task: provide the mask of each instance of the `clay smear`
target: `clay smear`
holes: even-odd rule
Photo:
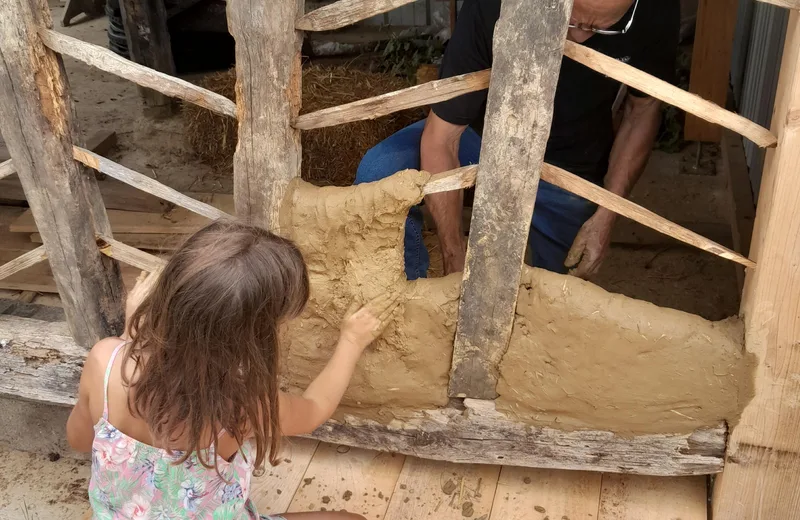
[[[566,429],[608,430],[626,434],[647,433],[684,433],[725,420],[735,422],[752,394],[753,358],[743,354],[741,323],[735,319],[714,323],[692,315],[609,293],[590,283],[536,269],[525,269],[512,340],[499,366],[498,409],[527,423]],[[386,422],[423,410],[447,406],[447,387],[458,306],[460,275],[408,283],[403,272],[403,230],[408,209],[422,199],[422,188],[429,174],[408,169],[380,182],[346,188],[316,187],[298,180],[289,190],[281,217],[281,232],[297,242],[308,263],[312,286],[311,299],[303,315],[288,325],[282,365],[287,388],[303,388],[322,368],[334,349],[340,321],[354,298],[364,302],[384,291],[401,292],[405,300],[383,337],[365,352],[339,411]]]

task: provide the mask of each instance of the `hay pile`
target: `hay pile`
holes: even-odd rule
[[[302,179],[318,185],[333,185],[344,186],[352,184],[358,164],[367,150],[396,131],[424,117],[424,112],[420,109],[400,112],[374,120],[358,122],[302,132]],[[342,66],[326,67],[311,65],[303,69],[302,114],[409,87],[405,79],[389,75],[350,69]],[[190,145],[199,159],[223,173],[231,173],[236,142],[237,122],[232,119],[187,103],[183,111]],[[201,86],[231,99],[235,99],[235,70],[209,75],[200,82]]]

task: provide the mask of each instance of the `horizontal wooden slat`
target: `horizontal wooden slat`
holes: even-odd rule
[[[140,85],[157,91],[163,94],[183,100],[231,117],[236,117],[236,104],[225,97],[193,84],[133,62],[122,57],[107,49],[57,32],[50,29],[40,29],[39,34],[45,45],[54,51],[71,57],[99,69],[116,75]]]
[[[758,1],[782,7],[791,9],[800,10],[800,0],[758,0]]]
[[[7,160],[0,163],[0,179],[7,177],[16,173],[14,166],[13,168],[12,158]]]
[[[15,273],[32,266],[46,259],[47,257],[44,246],[42,245],[0,266],[0,280],[9,277]]]
[[[588,430],[566,431],[527,425],[513,421],[495,410],[494,401],[465,399],[465,411],[448,408],[420,412],[418,417],[385,425],[374,421],[347,416],[343,422],[329,421],[314,432],[311,437],[327,442],[459,463],[500,464],[517,466],[665,476],[710,474],[722,471],[726,431],[725,425],[684,434],[618,435],[612,432]]]
[[[298,116],[294,123],[295,127],[304,130],[326,127],[360,120],[373,119],[398,111],[435,103],[443,101],[471,92],[482,90],[488,88],[490,76],[490,69],[434,81],[393,92],[321,110]]]
[[[74,157],[77,161],[127,184],[180,206],[211,219],[230,217],[230,215],[208,204],[198,201],[171,188],[153,179],[80,147],[73,147]]]
[[[296,29],[307,31],[327,31],[341,28],[416,1],[417,0],[340,0],[331,4],[320,7],[300,17],[296,23]]]
[[[161,269],[166,265],[166,261],[158,257],[122,243],[110,237],[104,236],[98,236],[98,244],[101,253],[130,265],[146,271],[151,272]]]
[[[624,198],[610,192],[590,182],[564,170],[545,163],[541,175],[541,179],[586,199],[670,237],[713,254],[751,268],[756,266],[755,262],[717,243],[672,222]],[[424,194],[463,188],[474,184],[478,165],[474,165],[456,169],[436,175],[429,182],[433,191],[429,191],[428,184],[423,189]]]
[[[463,167],[433,175],[423,188],[423,192],[425,195],[442,192],[455,190],[464,188],[474,186],[476,180],[477,170],[477,165]]]
[[[742,135],[762,147],[773,147],[777,145],[777,137],[767,129],[733,112],[727,110],[694,94],[690,93],[631,66],[594,50],[567,40],[564,49],[564,55],[594,70],[707,121],[718,124]]]

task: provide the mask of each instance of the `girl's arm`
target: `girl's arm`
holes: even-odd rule
[[[279,397],[279,418],[282,434],[286,436],[300,435],[310,433],[327,420],[333,413],[339,404],[351,378],[358,360],[364,349],[382,333],[398,303],[398,296],[382,295],[355,312],[348,314],[343,322],[339,341],[331,359],[322,371],[301,396],[281,393]]]
[[[120,342],[119,338],[107,338],[97,343],[88,354],[80,379],[77,402],[73,408],[68,419],[66,427],[67,441],[72,448],[79,452],[90,452],[94,437],[94,424],[102,413],[103,399],[103,384],[105,367],[113,350]]]

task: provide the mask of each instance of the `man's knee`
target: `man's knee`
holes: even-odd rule
[[[419,169],[420,157],[419,147],[422,129],[422,122],[418,122],[397,132],[379,143],[370,149],[361,160],[356,175],[356,184],[377,181],[405,169]]]

